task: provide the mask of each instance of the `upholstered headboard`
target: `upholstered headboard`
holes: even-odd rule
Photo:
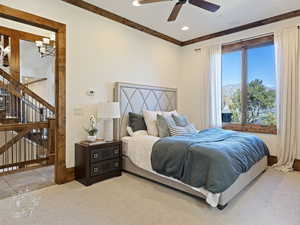
[[[127,136],[127,130],[126,130],[128,123],[128,113],[131,112],[142,114],[143,110],[162,111],[172,111],[177,109],[177,89],[173,88],[167,88],[135,84],[125,83],[116,83],[114,91],[114,102],[120,102],[120,106],[121,118],[114,121],[114,138],[119,139],[122,137]]]

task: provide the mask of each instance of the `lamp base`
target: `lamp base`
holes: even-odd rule
[[[111,119],[108,119],[104,120],[104,140],[107,142],[109,142],[113,141],[113,120]]]

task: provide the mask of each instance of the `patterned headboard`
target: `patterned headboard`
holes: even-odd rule
[[[173,88],[167,88],[126,83],[116,83],[114,91],[114,102],[120,102],[120,106],[121,118],[114,121],[114,138],[119,139],[122,137],[127,136],[127,130],[126,130],[128,123],[128,113],[131,112],[142,114],[143,110],[162,111],[172,111],[177,109],[177,89]]]

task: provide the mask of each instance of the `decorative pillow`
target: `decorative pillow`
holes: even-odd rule
[[[174,136],[179,136],[195,133],[197,133],[197,131],[193,124],[190,124],[185,127],[170,125],[169,126],[169,130],[171,135]]]
[[[177,114],[176,116],[176,114],[172,114],[172,116],[177,126],[185,127],[186,126],[190,123],[189,122],[186,116]]]
[[[162,113],[163,116],[168,116],[179,115],[175,109],[174,111],[166,112],[165,111],[163,112]]]
[[[147,129],[149,135],[158,137],[158,130],[156,125],[157,115],[162,113],[159,111],[152,111],[144,110],[143,113]]]
[[[157,125],[156,122],[158,113],[160,115],[171,115],[177,113],[176,111],[168,112],[154,111],[144,110],[143,113],[144,117],[148,132],[149,135],[154,136],[159,136]]]
[[[127,127],[127,131],[128,133],[131,137],[138,136],[148,136],[148,134],[146,130],[141,130],[134,132],[133,131],[131,127]]]
[[[138,114],[130,112],[129,113],[129,124],[128,122],[129,127],[131,127],[134,133],[135,132],[141,130],[147,130],[146,124],[144,119],[143,115]]]
[[[133,136],[133,132],[134,133],[131,127],[128,126],[127,129],[127,133],[130,135],[128,136]]]
[[[192,123],[189,123],[188,125],[184,127],[187,131],[191,133],[195,133],[199,132]]]
[[[169,124],[171,127],[171,125],[175,126],[176,125],[172,117],[173,116],[167,116],[159,115],[158,113],[157,118],[157,122],[156,122],[158,130],[159,136],[160,137],[166,137],[170,136],[169,128]]]

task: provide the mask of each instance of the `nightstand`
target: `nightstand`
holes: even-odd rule
[[[75,179],[81,183],[87,186],[91,185],[97,182],[108,179],[114,177],[121,176],[122,168],[122,141],[113,141],[99,144],[91,145],[83,143],[77,143],[75,146]]]

